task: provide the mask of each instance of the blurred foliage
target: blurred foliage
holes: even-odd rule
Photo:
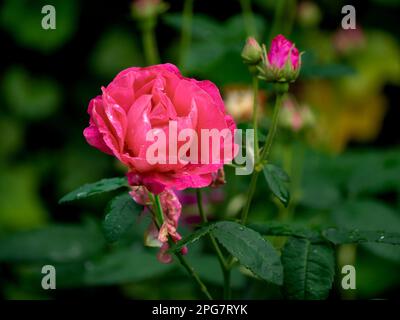
[[[104,33],[104,34],[96,45],[89,62],[93,73],[103,78],[108,79],[114,77],[117,73],[126,68],[132,66],[139,66],[143,65],[143,59],[141,51],[134,40],[133,42],[134,35],[122,29],[112,29]]]
[[[0,14],[1,24],[13,37],[18,44],[47,54],[59,48],[72,37],[77,28],[78,14],[78,8],[77,1],[73,0],[68,1],[58,0],[52,0],[51,3],[45,0],[34,1],[24,0],[5,0]],[[52,4],[56,9],[56,29],[49,32],[43,32],[41,25],[42,19],[44,15],[40,14],[43,6]],[[31,14],[35,12],[38,14]]]
[[[112,197],[100,194],[73,204],[57,205],[61,196],[82,185],[110,177],[123,176],[123,170],[109,157],[86,145],[81,133],[88,121],[86,107],[89,100],[121,70],[127,67],[144,65],[140,32],[129,17],[129,2],[103,6],[96,3],[56,0],[50,1],[6,0],[1,4],[0,17],[1,32],[8,55],[1,70],[0,93],[0,297],[15,299],[42,299],[58,297],[99,297],[109,295],[133,298],[202,298],[201,293],[177,264],[163,265],[157,262],[156,249],[143,246],[143,235],[149,224],[147,215],[129,214],[113,217],[117,222],[132,218],[126,230],[112,230],[112,235],[118,234],[119,241],[107,243],[100,223],[105,217],[104,209]],[[302,274],[290,273],[289,282],[299,283],[309,274],[319,274],[322,281],[289,293],[291,298],[324,297],[328,284],[340,283],[341,273],[332,269],[333,249],[327,243],[317,244],[309,242],[317,230],[335,227],[373,231],[383,235],[400,231],[400,155],[397,119],[399,114],[400,54],[398,27],[398,0],[371,0],[356,15],[364,37],[345,50],[338,50],[337,40],[341,18],[340,8],[346,1],[313,1],[321,15],[305,24],[300,10],[296,10],[296,1],[285,0],[282,8],[294,10],[295,15],[285,28],[298,47],[305,51],[301,75],[292,92],[299,104],[308,108],[315,118],[313,125],[296,133],[282,127],[273,150],[273,163],[283,167],[290,177],[290,182],[260,179],[250,215],[250,221],[266,228],[272,219],[276,220],[275,234],[264,233],[275,247],[283,252],[283,258],[303,255],[307,245],[322,249],[321,256],[308,257],[319,261],[307,269],[291,258],[289,268],[305,270]],[[249,29],[240,11],[240,2],[220,1],[225,10],[215,10],[216,2],[194,1],[191,44],[181,67],[185,74],[216,82],[232,105],[249,110],[239,95],[227,96],[238,87],[245,93],[250,84],[250,76],[239,55],[248,30],[254,28],[260,41],[268,42],[272,28],[279,30],[280,26],[274,23],[277,0],[253,0],[254,25]],[[400,247],[376,241],[354,245],[336,244],[336,270],[346,261],[356,264],[358,286],[352,298],[376,298],[399,297],[400,279]],[[207,202],[204,207],[211,218],[234,218],[242,208],[250,177],[234,175],[234,169],[226,167],[227,184],[219,190],[206,190]],[[170,1],[171,9],[160,18],[157,33],[162,60],[176,63],[179,52],[179,38],[182,25],[181,2]],[[286,289],[259,280],[245,267],[232,270],[233,297],[250,299],[281,298]],[[188,259],[216,296],[224,279],[205,237],[189,245]],[[42,265],[52,263],[57,268],[57,290],[53,292],[41,290]],[[44,4],[54,4],[57,14],[57,30],[43,30],[41,9]],[[261,139],[268,130],[272,98],[262,85]],[[179,232],[186,236],[196,230],[187,220],[198,213],[194,205],[186,204]],[[219,234],[229,252],[233,241],[242,241],[239,256],[248,250],[245,240]],[[287,208],[268,191],[271,183],[282,197],[288,192],[290,199]],[[337,284],[329,297],[347,297]],[[369,12],[383,13],[384,18],[371,22]],[[293,239],[294,230],[303,237]],[[250,263],[248,268],[261,272]],[[266,244],[257,238],[260,248]],[[194,195],[189,189],[184,195]]]
[[[3,80],[3,90],[6,103],[14,114],[22,118],[30,120],[35,120],[47,117],[56,111],[61,101],[61,95],[60,90],[57,84],[49,79],[43,78],[35,79],[27,74],[26,70],[20,67],[13,67],[5,73]]]

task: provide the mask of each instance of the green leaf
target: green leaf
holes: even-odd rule
[[[169,249],[170,252],[175,252],[180,250],[187,245],[195,242],[198,240],[202,237],[211,232],[211,231],[215,226],[215,224],[211,224],[204,226],[193,232],[186,237],[185,237],[178,242]]]
[[[338,227],[345,229],[374,230],[384,233],[397,233],[400,229],[400,218],[395,210],[383,203],[371,200],[353,200],[345,203],[335,209],[332,213],[333,219],[336,223]],[[391,244],[387,244],[382,242],[383,243],[366,243],[361,245],[371,252],[379,256],[396,262],[400,262],[400,247]]]
[[[269,222],[267,223],[254,223],[249,225],[248,227],[258,232],[263,235],[268,236],[289,236],[303,238],[312,239],[316,241],[321,239],[318,231],[299,226],[295,226],[287,224],[276,222]]]
[[[135,202],[129,194],[130,193],[125,193],[118,196],[111,200],[106,210],[107,213],[103,222],[103,228],[106,239],[110,242],[114,242],[118,240],[123,237],[135,221],[135,217],[141,213],[143,209],[143,207]]]
[[[96,194],[112,191],[118,189],[122,187],[128,187],[127,179],[124,177],[117,177],[115,178],[103,179],[94,183],[86,184],[71,192],[66,195],[60,199],[59,203],[62,203],[72,201],[79,199],[86,198]]]
[[[334,251],[329,244],[315,244],[306,239],[293,238],[289,238],[282,252],[282,261],[284,268],[284,288],[286,296],[290,299],[311,300],[323,299],[327,298],[333,282],[335,270],[335,266]]]
[[[373,242],[389,244],[396,245],[400,245],[400,233],[387,232],[381,231],[365,231],[356,229],[354,230],[345,230],[334,228],[329,228],[322,231],[322,235],[328,240],[335,244],[357,243],[366,242]]]
[[[109,254],[100,258],[99,260],[88,263],[84,277],[84,282],[88,285],[104,285],[125,284],[128,282],[140,281],[146,279],[153,278],[171,269],[174,265],[170,264],[163,264],[157,261],[155,254],[137,250],[127,249],[123,249]]]
[[[283,268],[278,253],[268,241],[264,239],[261,235],[253,230],[234,222],[225,221],[216,223],[214,228],[212,229],[212,233],[217,239],[226,249],[230,253],[239,260],[239,262],[260,278],[275,284],[281,285],[283,281]]]
[[[269,187],[272,192],[282,203],[286,208],[289,202],[290,198],[289,191],[285,184],[285,183],[290,181],[290,179],[286,172],[285,172],[280,168],[272,164],[267,164],[263,170],[265,178]]]
[[[98,253],[103,249],[105,242],[101,233],[98,229],[91,226],[80,226],[54,225],[48,227],[32,231],[15,233],[9,236],[0,239],[0,261],[5,262],[66,262],[79,261],[93,256]]]

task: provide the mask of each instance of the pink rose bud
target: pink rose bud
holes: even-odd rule
[[[255,38],[251,37],[250,36],[247,40],[245,45],[242,51],[241,55],[245,64],[252,65],[257,65],[261,60],[262,53],[262,49],[261,47]]]
[[[301,66],[301,55],[293,43],[288,40],[282,35],[278,35],[272,40],[270,50],[268,53],[264,45],[263,49],[262,62],[258,68],[260,72],[260,78],[265,80],[268,82],[294,82],[299,74]]]

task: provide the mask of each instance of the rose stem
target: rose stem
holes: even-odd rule
[[[240,5],[241,5],[244,22],[246,30],[248,36],[252,36],[256,38],[257,38],[257,31],[255,26],[254,17],[251,6],[251,1],[249,0],[240,0]]]
[[[216,253],[220,264],[224,279],[224,299],[230,299],[231,295],[230,280],[230,271],[220,248],[215,238],[212,234],[209,233],[209,237],[214,249]],[[203,207],[202,196],[202,194],[201,189],[196,189],[197,200],[197,204],[200,215],[204,224],[208,222],[208,220]]]
[[[279,116],[280,111],[282,102],[282,97],[285,90],[287,91],[287,86],[282,90],[278,90],[273,115],[271,125],[267,137],[266,142],[262,150],[259,161],[257,162],[251,178],[248,194],[247,198],[246,203],[242,212],[241,223],[246,224],[247,219],[249,210],[251,203],[256,187],[258,176],[265,162],[268,160],[273,141],[276,134]]]
[[[156,40],[155,33],[156,19],[155,17],[151,17],[143,21],[141,26],[142,32],[142,38],[146,62],[149,65],[153,65],[159,63],[159,57]]]
[[[253,116],[252,114],[253,119],[254,139],[254,149],[255,163],[257,163],[258,162],[259,152],[258,129],[258,94],[259,82],[258,78],[256,74],[253,74]]]
[[[291,32],[296,14],[296,0],[282,0],[280,1],[276,1],[273,21],[269,36],[270,42],[277,34],[281,33],[288,37]]]
[[[206,296],[209,300],[213,300],[213,299],[209,292],[207,288],[195,271],[189,264],[185,258],[184,258],[180,252],[174,252],[175,255],[178,259],[180,263],[194,279],[199,286],[201,290]],[[163,210],[161,204],[160,199],[158,195],[154,195],[153,199],[154,199],[153,203],[155,207],[156,211],[156,221],[158,226],[161,226],[163,222]],[[173,242],[170,238],[169,241],[170,247],[173,243]]]
[[[180,68],[183,68],[186,56],[191,43],[192,29],[193,6],[193,0],[185,0],[183,10],[181,37],[179,57],[179,62],[178,64]]]

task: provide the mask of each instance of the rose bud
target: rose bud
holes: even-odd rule
[[[264,45],[263,48],[262,63],[257,67],[260,73],[259,77],[268,82],[284,82],[286,83],[295,81],[299,74],[301,66],[301,55],[293,43],[288,40],[282,35],[278,35],[272,40],[270,50],[268,53]]]
[[[247,40],[245,45],[242,51],[241,56],[242,57],[245,64],[252,65],[256,65],[261,61],[262,57],[262,49],[261,47],[255,38],[251,37],[250,36]]]

